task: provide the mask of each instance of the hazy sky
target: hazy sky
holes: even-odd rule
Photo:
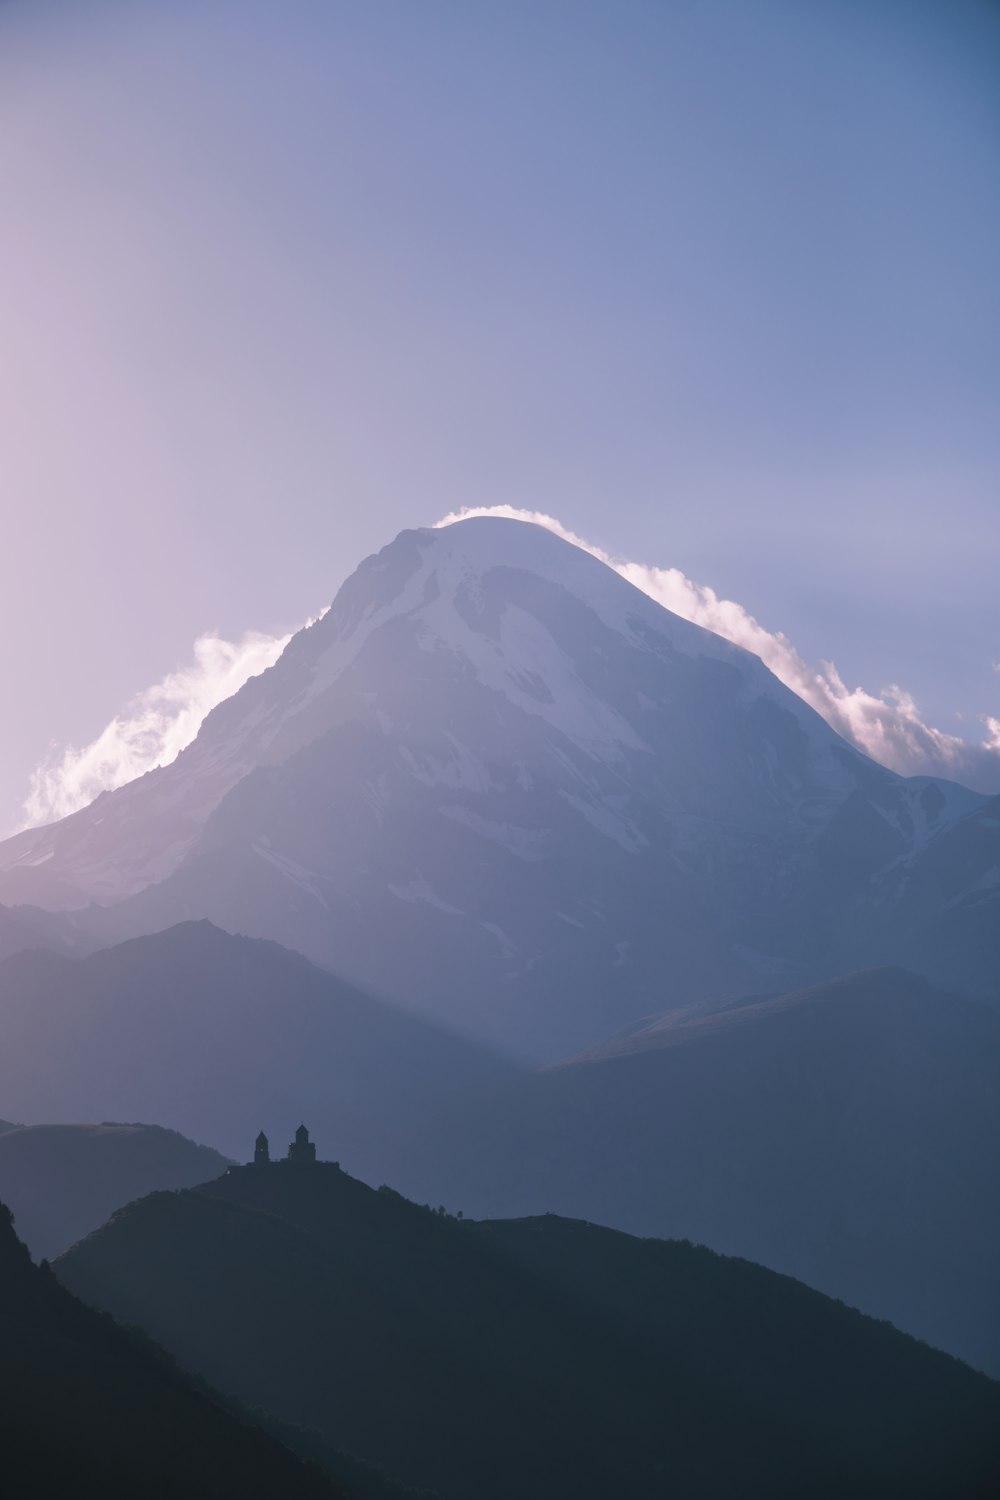
[[[848,687],[901,684],[941,729],[979,741],[1000,708],[1000,7],[985,0],[564,0],[0,0],[0,713],[0,830],[17,822],[32,768],[66,745],[88,743],[133,696],[190,660],[196,636],[286,632],[323,606],[359,559],[407,527],[461,507],[506,504],[547,512],[610,552],[684,573],[741,604],[811,661],[832,657]]]

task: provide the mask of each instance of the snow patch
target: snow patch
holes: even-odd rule
[[[314,873],[295,860],[279,854],[265,845],[262,839],[254,842],[253,847],[254,851],[280,872],[283,876],[309,895],[321,905],[329,909],[329,904]]]
[[[388,891],[399,899],[408,902],[418,902],[425,903],[446,914],[458,916],[463,916],[462,911],[436,894],[418,870],[416,877],[404,885],[388,884]]]
[[[649,841],[635,829],[631,822],[620,815],[606,800],[596,801],[578,797],[560,787],[558,795],[582,815],[592,827],[630,853],[636,854],[649,845]]]
[[[451,747],[449,753],[439,756],[428,752],[414,753],[405,744],[398,747],[398,755],[416,780],[429,787],[438,785],[480,793],[500,790],[487,768],[470,749],[449,733],[443,737]]]
[[[483,921],[479,925],[496,939],[502,949],[503,955],[507,959],[519,956],[519,951],[499,925],[493,922]]]
[[[361,792],[366,803],[372,811],[376,824],[379,829],[383,827],[389,804],[388,782],[387,775],[383,772],[373,781],[367,781],[362,784]]]
[[[509,823],[490,820],[462,805],[448,804],[438,809],[442,815],[506,849],[516,857],[526,862],[534,862],[544,857],[544,846],[550,836],[546,830],[538,831],[525,828]]]

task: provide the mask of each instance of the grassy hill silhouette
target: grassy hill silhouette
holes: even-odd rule
[[[278,1164],[234,1169],[198,1189],[152,1195],[128,1207],[56,1263],[58,1277],[81,1297],[143,1327],[215,1386],[385,1468],[404,1483],[431,1487],[447,1500],[506,1500],[511,1494],[548,1500],[660,1496],[970,1496],[987,1491],[1000,1411],[1000,1387],[952,1359],[778,1274],[683,1243],[639,1240],[618,1232],[552,1217],[506,1222],[468,1222],[411,1203],[386,1188],[376,1192],[331,1165]]]

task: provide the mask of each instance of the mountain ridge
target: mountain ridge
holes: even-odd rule
[[[74,960],[47,950],[20,953],[0,963],[0,1094],[8,1113],[62,1124],[89,1118],[138,1119],[181,1129],[193,1139],[213,1141],[232,1157],[246,1157],[265,1117],[291,1134],[306,1109],[317,1127],[341,1143],[344,1158],[365,1175],[389,1172],[402,1141],[443,1103],[467,1090],[485,1089],[516,1072],[515,1065],[352,986],[272,941],[231,936],[206,921],[193,921]]]
[[[773,1018],[802,1006],[836,1005],[841,996],[848,995],[858,985],[869,985],[878,990],[884,983],[912,985],[931,995],[935,988],[929,981],[899,965],[881,965],[841,976],[790,993],[743,997],[716,1007],[709,1005],[694,1013],[670,1010],[658,1017],[649,1018],[639,1028],[630,1028],[627,1036],[610,1038],[584,1052],[549,1065],[546,1071],[633,1055],[663,1047],[677,1046],[731,1027],[737,1028]],[[972,1015],[983,1010],[976,1002],[955,993],[949,996],[949,1003]]]

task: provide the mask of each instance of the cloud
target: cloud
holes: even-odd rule
[[[608,564],[635,586],[674,613],[707,628],[760,657],[775,676],[807,702],[842,736],[874,759],[901,774],[945,776],[984,791],[1000,791],[1000,719],[984,716],[986,736],[978,746],[924,722],[913,697],[898,685],[889,685],[876,694],[862,687],[848,688],[832,661],[808,664],[783,633],[769,631],[737,602],[720,598],[711,588],[694,582],[676,568],[660,568],[615,558],[579,536],[547,514],[504,505],[466,509],[451,513],[436,524],[441,526],[473,516],[501,516],[541,525]]]
[[[95,740],[83,748],[67,747],[58,759],[38,768],[31,777],[30,790],[24,804],[25,827],[55,821],[90,803],[100,792],[116,788],[158,766],[169,763],[194,739],[205,716],[216,704],[235,693],[252,676],[261,673],[277,659],[290,637],[248,632],[233,643],[209,632],[194,641],[193,662],[167,675],[163,680],[139,694],[121,715],[115,717]]]

